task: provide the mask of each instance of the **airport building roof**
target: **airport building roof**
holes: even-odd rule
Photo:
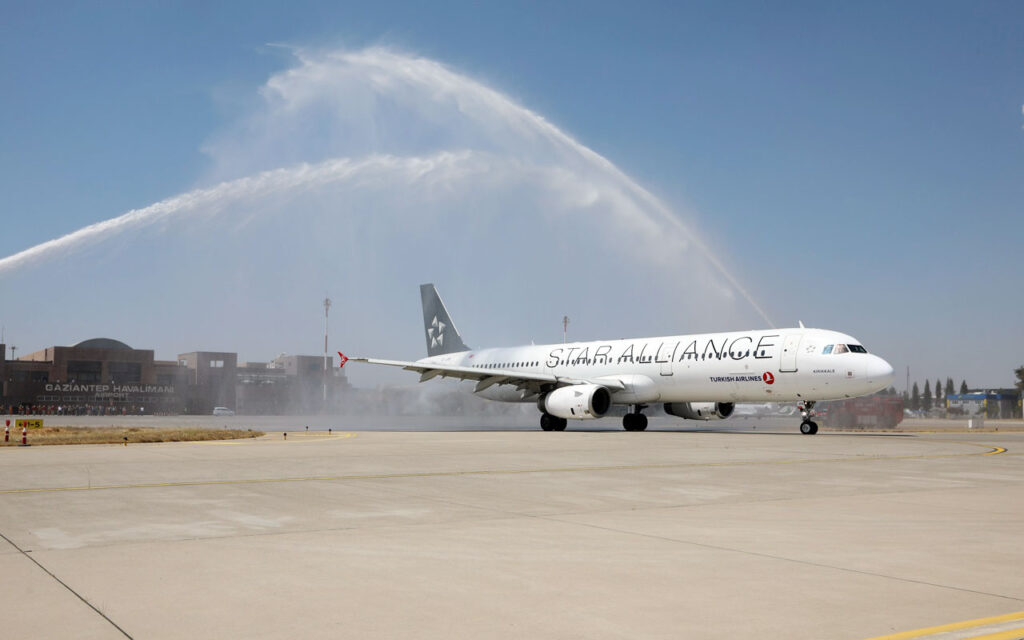
[[[95,338],[86,340],[74,345],[74,348],[89,349],[124,350],[133,350],[130,346],[120,341],[107,338]]]

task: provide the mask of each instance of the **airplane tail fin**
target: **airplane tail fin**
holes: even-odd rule
[[[423,315],[426,333],[426,340],[428,356],[433,356],[464,351],[468,351],[469,347],[464,343],[457,329],[451,319],[444,305],[433,284],[428,283],[420,286]]]

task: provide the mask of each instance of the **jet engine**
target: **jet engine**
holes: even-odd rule
[[[692,420],[711,420],[724,419],[731,416],[735,407],[735,403],[725,403],[703,402],[699,403],[687,402],[681,403],[665,403],[664,408],[665,412],[671,415]]]
[[[539,407],[542,411],[560,418],[571,419],[592,419],[599,418],[605,415],[611,406],[611,394],[604,386],[591,384],[582,384],[558,388],[544,396],[538,403]]]

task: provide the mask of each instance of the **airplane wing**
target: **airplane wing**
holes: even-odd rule
[[[473,392],[479,392],[496,384],[514,385],[519,389],[533,393],[541,393],[545,387],[552,388],[580,384],[590,383],[590,380],[557,376],[546,373],[535,373],[510,370],[486,369],[430,363],[353,357],[344,359],[348,361],[399,367],[406,370],[420,373],[420,383],[436,377],[444,377],[478,381]],[[618,381],[603,379],[592,381],[613,391],[625,388]]]

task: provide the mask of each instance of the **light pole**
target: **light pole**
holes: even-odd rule
[[[323,371],[323,412],[326,413],[327,409],[328,364],[328,322],[329,310],[332,303],[329,297],[325,297],[323,301],[324,313],[324,348]]]
[[[563,344],[567,343],[567,327],[570,321],[567,315],[563,317]]]

